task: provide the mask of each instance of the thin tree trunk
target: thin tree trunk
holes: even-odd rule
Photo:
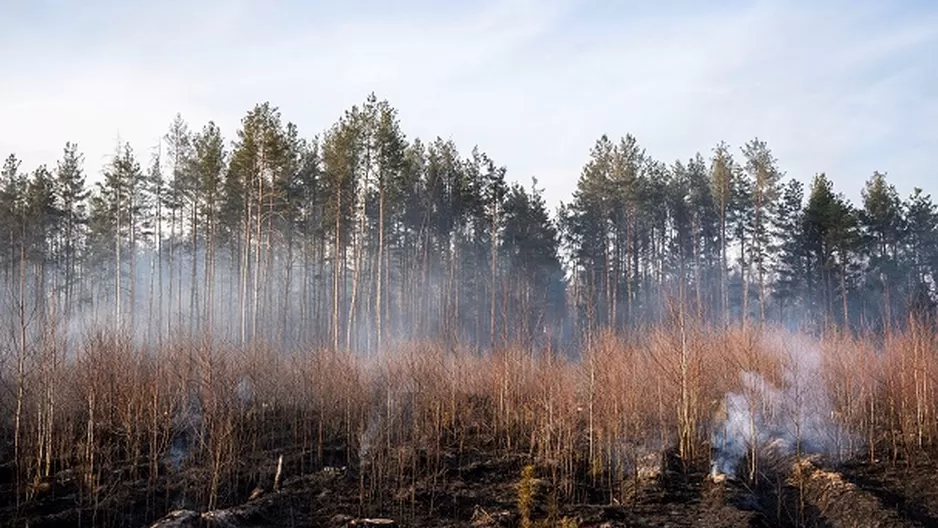
[[[176,262],[175,246],[176,234],[176,204],[173,203],[171,208],[170,223],[170,232],[168,258],[169,272],[168,283],[168,295],[166,311],[167,313],[167,337],[171,339],[173,330],[173,321],[174,299],[176,277],[175,276]]]
[[[354,268],[352,278],[352,286],[351,297],[348,309],[348,318],[346,322],[346,345],[351,348],[352,346],[352,330],[355,320],[355,312],[357,299],[358,295],[360,272],[362,264],[362,250],[364,231],[364,214],[361,212],[360,224],[355,237],[355,245],[353,249]]]
[[[753,255],[750,262],[755,264],[756,268],[755,271],[759,298],[760,310],[760,327],[762,320],[762,295],[763,291],[762,272],[762,258],[763,248],[761,242],[761,193],[757,189],[755,199],[753,233],[753,237],[750,251]],[[751,269],[749,273],[754,273]],[[758,187],[758,178],[756,184]]]
[[[491,241],[490,262],[491,280],[490,303],[490,332],[491,348],[494,352],[495,347],[496,331],[496,302],[497,278],[497,242],[498,202],[496,199],[494,202],[491,226]]]
[[[115,235],[115,319],[116,331],[121,332],[121,239],[121,189],[123,184],[120,181],[117,186],[116,228]]]
[[[634,326],[633,317],[633,282],[632,278],[635,271],[632,264],[633,238],[633,219],[631,214],[628,215],[626,226],[626,254],[625,258],[626,262],[625,276],[626,286],[626,324],[630,326]]]
[[[694,267],[695,295],[696,301],[696,311],[698,323],[703,320],[703,302],[702,287],[701,283],[699,235],[697,222],[696,219],[693,223],[692,231]]]
[[[135,213],[136,205],[136,188],[131,188],[131,201],[129,213],[129,226],[128,224],[130,242],[129,247],[130,258],[129,269],[129,277],[128,316],[129,320],[128,329],[132,336],[135,331],[135,323],[136,265],[136,217]],[[131,183],[132,187],[136,183]]]
[[[26,280],[25,259],[25,235],[24,240],[20,243],[20,255],[19,292],[17,306],[19,321],[18,337],[19,337],[17,360],[17,380],[16,409],[14,419],[14,458],[16,485],[16,503],[19,508],[21,493],[20,489],[23,465],[22,456],[22,419],[24,407],[26,381],[25,377],[26,373],[27,337],[27,325],[25,301]]]
[[[333,284],[332,307],[332,330],[333,352],[337,352],[339,347],[339,276],[341,233],[340,227],[341,223],[341,189],[337,182],[334,236],[333,267]]]
[[[382,276],[384,253],[384,208],[385,192],[384,177],[381,176],[379,182],[379,216],[378,237],[377,276],[377,283],[375,309],[376,311],[376,347],[379,354],[383,349],[383,307],[382,303],[383,283],[383,274]]]
[[[199,331],[198,283],[197,277],[198,261],[198,248],[197,244],[198,228],[198,216],[197,205],[194,197],[191,204],[191,224],[190,228],[191,232],[191,251],[190,294],[189,310],[190,330],[190,337]]]
[[[157,344],[158,348],[162,349],[163,326],[162,328],[164,306],[163,308],[163,277],[162,273],[163,261],[162,213],[162,184],[158,183],[156,202],[157,206],[156,221],[156,232],[157,239],[156,243],[157,251],[157,255],[156,259],[157,263],[158,301],[156,323],[157,321]]]
[[[841,257],[841,270],[840,276],[841,292],[843,308],[843,322],[845,330],[849,325],[849,319],[848,302],[846,286],[846,257]]]
[[[261,285],[261,254],[263,242],[263,234],[262,230],[263,222],[264,177],[262,172],[258,174],[258,193],[256,213],[256,224],[253,278],[252,324],[251,333],[253,341],[258,339],[258,316],[259,308],[258,304]]]
[[[292,235],[288,235],[286,260],[284,264],[284,277],[283,298],[281,302],[281,317],[280,328],[278,337],[281,343],[286,344],[289,313],[290,300],[292,284],[292,273],[294,253],[294,243]]]
[[[215,295],[216,246],[216,231],[217,219],[215,215],[214,202],[213,198],[209,205],[209,216],[208,220],[206,244],[207,256],[205,263],[205,285],[206,297],[205,308],[206,336],[211,340],[216,332],[214,315]]]
[[[724,324],[724,329],[728,328],[729,324],[728,290],[727,265],[726,231],[725,220],[725,213],[724,211],[721,220],[721,304],[721,308]]]
[[[241,343],[243,347],[247,342],[247,293],[250,259],[251,229],[251,202],[250,195],[251,183],[248,181],[244,181],[244,193],[245,213],[243,219],[243,241],[240,251],[240,278],[241,280],[239,302]]]
[[[746,328],[748,320],[749,296],[749,276],[748,278],[749,265],[746,252],[745,235],[740,238],[740,265],[742,284],[742,327]]]

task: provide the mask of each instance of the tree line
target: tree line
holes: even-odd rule
[[[571,200],[551,213],[535,178],[529,186],[508,181],[506,169],[477,148],[464,155],[452,141],[410,139],[402,132],[396,109],[373,95],[350,109],[321,134],[307,139],[268,102],[248,111],[230,143],[213,121],[194,131],[179,115],[146,161],[127,143],[118,144],[99,181],[90,186],[79,146],[68,142],[54,169],[42,165],[27,174],[14,154],[5,159],[0,177],[0,244],[7,329],[18,349],[52,327],[54,335],[70,336],[97,327],[113,327],[151,344],[187,336],[243,344],[259,341],[375,352],[399,340],[440,340],[485,348],[509,342],[541,347],[575,343],[607,329],[622,333],[675,315],[714,325],[781,323],[799,328],[838,327],[885,331],[914,317],[934,317],[938,255],[938,208],[920,188],[903,200],[883,173],[875,172],[865,185],[860,206],[851,204],[824,174],[816,175],[807,190],[798,179],[787,179],[766,142],[754,138],[737,152],[722,142],[709,154],[667,164],[650,157],[631,134],[617,141],[603,135],[591,150]]]
[[[570,259],[568,280],[577,314],[586,328],[620,327],[659,321],[673,313],[674,303],[698,320],[720,325],[780,323],[798,329],[840,328],[879,332],[907,323],[909,317],[933,319],[938,261],[938,211],[930,196],[917,188],[904,201],[884,173],[874,172],[861,191],[862,203],[857,207],[836,190],[827,174],[815,174],[806,192],[803,182],[785,176],[767,143],[757,138],[746,143],[735,157],[730,147],[721,141],[707,160],[701,154],[667,165],[649,157],[630,134],[616,143],[604,136],[594,145],[570,205],[561,206],[558,221]]]

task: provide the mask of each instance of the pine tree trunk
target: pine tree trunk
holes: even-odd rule
[[[319,240],[317,251],[314,255],[314,259],[317,263],[317,274],[314,278],[313,286],[314,294],[313,306],[315,314],[314,327],[317,332],[320,331],[322,336],[329,336],[329,322],[323,317],[327,312],[324,299],[326,298],[327,285],[325,277],[325,263],[327,251],[327,239],[328,229],[324,225]],[[328,341],[322,341],[324,347]]]
[[[841,259],[840,279],[843,314],[843,326],[845,329],[849,327],[849,321],[848,300],[846,286],[846,259],[844,255]]]
[[[158,299],[156,323],[157,323],[157,347],[162,348],[163,327],[162,325],[164,312],[163,301],[163,276],[162,272],[163,264],[163,248],[162,225],[162,200],[161,185],[157,191],[156,202],[157,206],[156,221],[156,225],[157,239],[156,243],[157,249],[157,265]]]
[[[20,243],[19,290],[17,304],[19,323],[18,334],[19,338],[17,360],[17,372],[16,407],[14,418],[14,458],[16,485],[16,501],[18,507],[20,503],[20,488],[23,468],[22,453],[22,419],[24,410],[26,381],[27,331],[28,326],[25,302],[26,286],[25,237]]]
[[[721,247],[721,311],[723,316],[724,330],[729,327],[729,313],[727,265],[727,251],[726,228],[726,211],[724,206],[721,211],[721,225],[720,229]]]
[[[169,272],[168,283],[168,295],[166,311],[167,313],[167,325],[166,330],[167,334],[167,338],[172,339],[173,333],[173,320],[174,300],[175,286],[176,254],[175,250],[176,230],[176,206],[172,203],[170,219],[170,232],[168,258]]]
[[[258,175],[258,194],[256,211],[254,260],[253,279],[252,319],[251,334],[252,340],[256,341],[260,337],[258,333],[258,326],[259,298],[261,286],[261,256],[263,241],[263,234],[262,230],[263,220],[264,181],[263,172]]]
[[[625,273],[626,289],[626,315],[625,313],[626,324],[630,327],[634,327],[633,314],[633,282],[632,278],[634,274],[631,255],[633,248],[633,218],[630,213],[626,221],[626,253],[625,257],[626,265]]]
[[[392,247],[390,246],[384,248],[383,277],[383,299],[382,308],[382,337],[381,346],[390,339],[387,336],[390,329],[394,329],[394,320],[392,316],[391,307],[392,294],[391,285],[391,259]],[[393,333],[392,331],[390,340],[393,341]],[[386,246],[387,242],[383,242],[381,246]]]
[[[155,289],[155,271],[156,261],[159,257],[155,258],[151,255],[149,261],[149,278],[147,288],[147,322],[146,341],[148,345],[153,345],[153,322],[156,320],[154,312]]]
[[[288,235],[286,260],[284,264],[284,276],[283,297],[281,301],[281,314],[280,328],[278,338],[281,343],[286,345],[289,314],[290,300],[292,284],[292,273],[294,253],[294,243],[292,235]]]
[[[263,326],[272,330],[272,334],[276,334],[277,312],[273,299],[275,289],[271,282],[271,278],[276,276],[276,268],[274,259],[275,233],[273,228],[274,206],[274,189],[272,185],[267,194],[268,198],[267,218],[266,257],[266,261],[263,271],[262,289],[264,293],[264,301],[261,305],[261,312],[260,319]],[[271,340],[272,336],[269,334],[265,339]]]
[[[242,346],[247,345],[247,317],[248,301],[247,296],[248,278],[250,270],[251,220],[251,202],[249,192],[251,187],[250,182],[245,181],[245,213],[243,219],[243,242],[240,249],[239,260],[241,261],[240,268],[240,293],[239,298],[240,326],[241,342]]]
[[[755,234],[754,241],[756,245],[757,270],[758,274],[759,287],[760,321],[760,328],[765,322],[765,296],[766,292],[764,278],[764,255],[765,249],[762,244],[761,236],[762,230],[762,195],[760,192],[757,202],[756,213]]]
[[[610,327],[614,329],[618,329],[618,311],[619,285],[621,278],[621,266],[622,252],[619,227],[616,225],[612,264],[613,269],[612,272],[610,314]]]
[[[490,338],[492,352],[495,348],[496,330],[496,292],[498,283],[497,280],[497,239],[498,203],[496,199],[494,206],[491,225],[491,234],[490,269],[491,273],[490,300]]]
[[[121,218],[122,214],[121,209],[121,190],[122,182],[117,185],[117,204],[115,240],[115,319],[116,331],[121,332],[121,251]]]
[[[332,330],[333,352],[337,352],[339,348],[339,276],[341,233],[341,190],[337,181],[336,193],[335,197],[336,201],[334,235],[333,270],[332,320]]]
[[[359,223],[358,230],[354,237],[353,257],[354,263],[351,296],[348,309],[348,317],[346,323],[346,344],[349,348],[353,348],[352,333],[352,329],[355,322],[355,315],[359,286],[360,273],[362,265],[363,255],[363,240],[365,228],[365,216],[363,210],[359,212]],[[364,208],[364,201],[360,207]]]
[[[749,283],[748,271],[749,265],[747,258],[745,236],[740,237],[740,265],[742,284],[742,327],[746,328],[748,320]]]
[[[191,237],[190,241],[191,247],[190,295],[189,305],[190,337],[194,334],[199,332],[199,316],[200,318],[198,303],[198,281],[197,277],[198,271],[198,252],[197,239],[199,226],[198,225],[198,216],[197,205],[194,198],[191,204]]]
[[[215,302],[215,281],[216,259],[216,232],[217,218],[215,213],[214,198],[209,205],[209,209],[210,215],[208,221],[206,243],[207,257],[205,263],[205,288],[206,296],[205,309],[206,333],[208,338],[212,339],[216,331],[214,314]]]
[[[129,223],[128,228],[130,232],[129,256],[130,260],[129,265],[129,273],[128,318],[129,320],[128,329],[132,336],[135,331],[135,309],[136,301],[135,297],[136,275],[136,217],[135,213],[136,205],[136,190],[131,190],[131,201],[129,215]]]
[[[379,355],[383,349],[383,306],[382,302],[383,286],[384,242],[384,207],[385,191],[384,178],[381,177],[379,183],[379,216],[378,237],[377,274],[377,282],[375,308],[376,326],[376,347]]]
[[[419,322],[420,336],[424,337],[429,330],[429,318],[431,295],[416,295],[418,309],[416,311]],[[429,278],[430,272],[429,253],[430,236],[428,229],[423,242],[422,267],[422,287],[420,291],[425,292],[429,292]]]
[[[603,322],[607,327],[611,327],[611,320],[610,316],[611,308],[611,259],[610,254],[609,243],[604,233],[603,238],[603,299],[603,309],[602,313],[604,318]]]

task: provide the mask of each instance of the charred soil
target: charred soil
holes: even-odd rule
[[[574,484],[576,501],[561,502],[550,464],[530,466],[528,507],[519,503],[529,459],[525,454],[467,450],[447,452],[435,474],[414,478],[389,479],[379,490],[369,485],[360,469],[341,466],[312,467],[303,463],[306,453],[286,453],[283,480],[272,490],[274,463],[259,464],[257,470],[242,475],[240,489],[225,490],[232,499],[212,510],[197,507],[196,499],[186,495],[186,480],[197,480],[200,476],[181,472],[149,487],[145,478],[103,490],[95,504],[84,502],[74,475],[64,471],[32,490],[33,500],[16,515],[16,505],[6,505],[3,510],[4,526],[136,526],[185,527],[208,526],[391,526],[510,527],[517,526],[644,527],[741,526],[766,527],[823,526],[935,526],[938,512],[938,474],[934,462],[913,466],[891,463],[851,462],[835,467],[818,458],[795,460],[764,472],[758,482],[751,484],[740,478],[715,479],[701,467],[683,467],[676,456],[664,456],[660,473],[619,483],[626,495],[611,493],[608,481],[585,474]],[[272,452],[267,460],[277,459]]]

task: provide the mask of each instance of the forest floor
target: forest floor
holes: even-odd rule
[[[0,526],[158,526],[162,527],[321,526],[511,527],[520,525],[517,487],[525,458],[520,456],[465,454],[446,458],[440,473],[397,488],[390,486],[380,490],[367,490],[355,472],[338,466],[302,473],[291,463],[285,464],[284,478],[278,491],[257,492],[240,503],[202,514],[186,509],[184,499],[172,485],[162,491],[162,500],[144,491],[146,483],[129,481],[101,496],[96,516],[90,508],[75,508],[75,493],[69,493],[70,475],[60,475],[55,486],[38,491],[34,500],[15,517],[13,504],[0,507]],[[577,495],[584,497],[582,503],[553,505],[545,478],[538,478],[531,516],[535,526],[628,527],[750,526],[755,527],[825,526],[938,526],[938,463],[929,461],[910,466],[888,462],[849,462],[835,468],[818,459],[792,464],[791,469],[767,477],[755,490],[734,479],[715,482],[703,471],[666,467],[657,477],[640,482],[626,502],[611,501],[601,485],[577,484]],[[362,493],[378,496],[381,506],[364,510],[360,508]],[[173,510],[154,525],[151,518]]]

